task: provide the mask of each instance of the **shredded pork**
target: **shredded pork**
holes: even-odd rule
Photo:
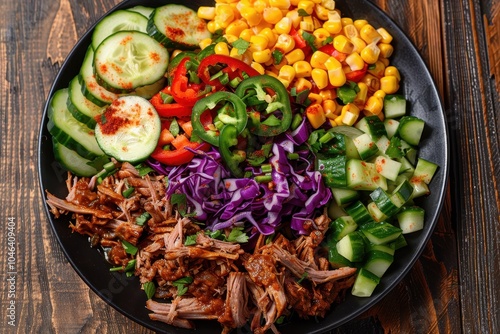
[[[136,262],[133,271],[142,284],[153,282],[156,288],[155,299],[148,300],[146,304],[151,319],[184,328],[195,328],[194,320],[217,320],[222,326],[224,333],[249,323],[253,333],[279,332],[275,324],[281,317],[294,313],[303,318],[325,316],[330,307],[341,300],[345,291],[353,284],[355,268],[343,268],[331,270],[327,259],[319,249],[331,221],[325,213],[305,226],[309,233],[292,240],[279,233],[275,235],[273,241],[266,243],[263,235],[259,237],[251,253],[245,251],[240,244],[212,238],[190,219],[180,216],[165,197],[165,184],[162,176],[140,176],[135,167],[128,163],[118,164],[119,170],[99,183],[95,178],[79,178],[69,174],[67,181],[68,195],[62,199],[47,192],[47,202],[56,218],[63,214],[72,214],[74,219],[70,226],[74,232],[90,236],[93,246],[104,248],[108,261],[125,269],[131,260]],[[124,241],[138,248],[136,253],[127,252]],[[127,199],[122,192],[130,186],[135,189]],[[140,224],[137,219],[148,212],[148,219]],[[189,284],[178,284],[179,280],[190,278]]]

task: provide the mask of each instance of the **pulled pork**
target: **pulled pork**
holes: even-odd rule
[[[165,196],[165,184],[162,176],[141,175],[130,163],[116,164],[118,171],[98,184],[96,178],[78,178],[69,174],[67,181],[68,195],[63,200],[47,192],[47,202],[56,218],[63,214],[71,213],[74,219],[70,226],[75,232],[90,236],[93,246],[102,246],[106,251],[108,261],[125,269],[131,260],[135,261],[133,271],[142,284],[153,282],[156,288],[155,299],[148,300],[146,304],[151,319],[184,328],[195,328],[194,320],[216,320],[223,326],[223,334],[249,323],[253,333],[264,333],[269,330],[278,333],[275,323],[282,317],[294,313],[303,318],[324,316],[332,305],[342,300],[344,293],[354,282],[355,268],[330,269],[328,260],[319,247],[325,236],[330,220],[326,214],[321,215],[304,227],[309,234],[291,240],[278,233],[271,242],[265,242],[265,236],[260,236],[252,253],[245,252],[239,244],[212,238],[189,218],[182,217],[174,211]],[[125,250],[124,241],[138,247],[135,257]],[[130,196],[125,197],[122,192],[131,187],[135,188]],[[149,218],[144,223],[138,223],[138,218],[143,217],[146,212]],[[187,278],[190,283],[180,285],[179,281]],[[226,236],[231,231],[224,231]]]

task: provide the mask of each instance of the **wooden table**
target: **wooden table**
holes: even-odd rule
[[[399,24],[414,43],[426,62],[437,84],[445,108],[451,144],[451,171],[445,205],[432,238],[419,260],[401,283],[383,300],[363,315],[338,329],[334,333],[377,332],[408,333],[457,333],[461,331],[475,333],[500,333],[500,210],[500,105],[499,100],[500,78],[500,0],[373,0]],[[37,141],[42,108],[54,77],[71,48],[92,23],[119,1],[115,0],[89,0],[31,1],[3,1],[0,5],[0,104],[1,223],[3,227],[0,237],[1,307],[0,332],[81,333],[145,333],[149,332],[108,306],[84,284],[67,262],[48,224],[38,183],[37,164]],[[7,273],[9,269],[8,239],[15,235],[15,285]],[[15,326],[9,325],[10,299],[15,301]],[[15,299],[7,295],[11,287],[15,288]]]

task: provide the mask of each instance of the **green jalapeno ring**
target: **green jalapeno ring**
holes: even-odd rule
[[[222,129],[220,133],[219,148],[220,153],[223,160],[226,166],[234,177],[243,177],[244,172],[238,165],[245,160],[245,157],[233,152],[231,148],[238,144],[238,134],[237,129],[234,125],[230,124],[226,124]]]

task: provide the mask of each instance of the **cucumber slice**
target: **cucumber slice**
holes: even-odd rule
[[[83,123],[92,129],[95,128],[96,123],[95,116],[99,115],[103,112],[103,108],[95,104],[89,100],[83,95],[82,90],[82,86],[77,75],[70,81],[68,89],[69,97],[67,101],[67,105],[68,109],[77,120]]]
[[[404,96],[396,94],[392,95],[386,95],[384,98],[384,114],[386,119],[396,118],[404,116],[406,113],[406,100]]]
[[[373,222],[373,219],[366,207],[362,202],[358,200],[354,203],[346,207],[345,206],[345,211],[349,214],[358,225],[361,225],[369,222]]]
[[[342,256],[352,262],[359,262],[363,260],[365,255],[365,245],[363,237],[356,230],[346,235],[336,244],[337,252]]]
[[[140,14],[146,17],[147,18],[149,18],[154,11],[154,8],[150,7],[142,6],[143,5],[138,5],[127,9],[128,11],[132,11]],[[147,29],[147,24],[146,27]]]
[[[414,171],[413,176],[415,178],[420,178],[424,183],[429,184],[431,181],[438,167],[438,165],[432,162],[422,158],[418,158],[417,164]]]
[[[161,121],[156,111],[149,101],[141,97],[132,95],[118,98],[112,105],[108,107],[102,116],[98,121],[95,131],[95,136],[99,145],[105,153],[120,161],[127,161],[132,163],[136,163],[145,160],[155,149],[160,135],[161,127]]]
[[[354,220],[351,216],[344,216],[338,218],[332,222],[330,224],[330,230],[331,236],[334,240],[338,241],[348,234],[355,231],[358,227]]]
[[[401,207],[410,199],[413,192],[413,187],[408,180],[404,179],[394,190],[391,199],[396,206]]]
[[[380,282],[380,278],[365,268],[361,268],[359,271],[355,281],[352,288],[352,295],[359,297],[370,297],[377,286]]]
[[[336,156],[338,157],[324,159],[320,157],[316,160],[316,169],[321,173],[323,181],[327,187],[343,187],[347,186],[346,165],[346,157],[342,155]]]
[[[80,156],[76,151],[72,150],[61,144],[53,137],[53,148],[55,159],[67,170],[78,176],[86,177],[90,177],[98,173],[98,170],[88,164],[92,161]]]
[[[118,10],[104,17],[95,27],[92,36],[92,49],[96,51],[101,42],[109,36],[120,31],[139,31],[147,33],[147,28],[148,20],[145,16],[133,11],[127,10]]]
[[[355,127],[342,125],[338,126],[332,128],[327,131],[342,134],[345,136],[346,156],[349,159],[360,159],[357,148],[354,144],[353,139],[363,134],[363,132]]]
[[[139,87],[154,84],[164,76],[168,65],[169,57],[168,50],[153,38],[144,33],[136,31],[120,31],[104,39],[95,51],[94,60],[94,68],[97,81],[105,88],[117,92],[130,92]]]
[[[407,242],[405,236],[402,234],[392,242],[387,245],[395,250],[397,250],[406,246],[407,246]]]
[[[94,135],[94,131],[74,118],[67,108],[67,102],[69,95],[68,88],[64,88],[55,92],[51,99],[48,113],[49,121],[47,127],[52,136],[61,144],[72,150],[76,151],[83,158],[91,160],[104,154],[97,143]]]
[[[373,223],[367,223],[360,227],[361,232],[363,233],[370,242],[377,245],[390,243],[398,238],[402,234],[402,230],[386,222]]]
[[[401,163],[397,161],[393,160],[388,157],[380,155],[381,156],[377,156],[374,162],[377,172],[383,176],[387,179],[393,181],[395,181],[399,174],[399,172],[401,168]]]
[[[352,262],[347,259],[338,253],[336,246],[334,246],[328,248],[328,259],[332,268],[337,269],[344,267],[351,267],[353,266]]]
[[[397,218],[398,222],[403,234],[412,233],[423,229],[424,227],[425,210],[423,208],[416,206],[410,206],[408,207],[404,207],[401,212],[397,214]]]
[[[412,185],[414,190],[412,194],[410,199],[412,199],[424,196],[430,194],[430,190],[428,186],[421,178],[417,177],[416,178],[412,177],[409,181],[411,185]]]
[[[394,243],[387,245],[380,244],[382,245],[370,245],[368,251],[379,251],[384,252],[393,256],[395,255]]]
[[[395,205],[391,199],[391,198],[385,191],[380,188],[377,188],[377,189],[370,193],[370,196],[373,201],[380,210],[383,213],[388,217],[392,216],[393,215],[398,211],[399,207]]]
[[[398,121],[394,119],[386,118],[384,121],[384,125],[386,130],[387,136],[387,138],[391,139],[395,134],[399,125],[399,121]]]
[[[94,52],[91,46],[89,46],[85,55],[79,75],[79,79],[81,84],[82,90],[82,94],[89,100],[95,104],[102,107],[110,104],[121,95],[110,92],[100,85],[98,83],[95,76],[93,66]]]
[[[163,6],[156,8],[154,12],[149,19],[147,28],[149,35],[153,36],[158,41],[168,48],[189,49],[194,49],[199,48],[199,43],[203,40],[212,36],[207,27],[206,22],[198,17],[195,11],[185,6],[176,4],[168,4]]]
[[[385,154],[386,151],[390,144],[390,140],[385,136],[381,136],[376,142],[376,144],[379,149],[379,151]]]
[[[347,185],[349,189],[358,190],[370,190],[372,191],[379,187],[387,191],[387,179],[378,173],[377,173],[375,164],[367,162],[357,159],[351,159],[346,162],[347,180]]]
[[[387,136],[387,134],[384,123],[383,123],[378,116],[374,115],[375,116],[366,116],[364,117],[356,123],[355,127],[370,135],[373,140],[377,140],[382,136]]]
[[[373,220],[377,222],[380,222],[385,220],[388,219],[388,216],[381,211],[375,202],[371,202],[367,205],[367,209]]]
[[[394,260],[394,256],[386,252],[382,251],[374,250],[370,250],[367,255],[367,259],[363,267],[372,273],[379,277],[382,277],[393,262]]]
[[[379,149],[374,141],[370,135],[366,133],[363,134],[353,139],[353,142],[357,149],[359,155],[362,160],[365,160],[370,158],[374,156],[374,155],[378,153]]]
[[[334,199],[339,206],[341,206],[350,203],[359,198],[359,194],[357,191],[349,189],[343,188],[336,188],[334,187],[330,189],[334,198]]]
[[[423,120],[418,118],[414,116],[404,116],[400,119],[400,123],[398,127],[397,134],[399,137],[411,145],[417,146],[419,143],[424,129],[425,123]]]

